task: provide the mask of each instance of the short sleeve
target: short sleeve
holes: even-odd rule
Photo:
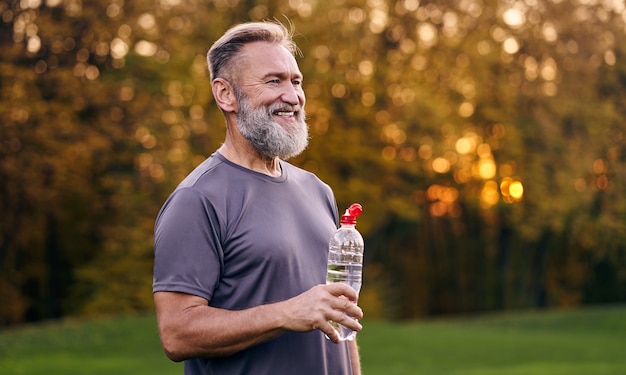
[[[210,301],[220,276],[223,262],[223,254],[219,238],[219,230],[217,217],[209,200],[196,189],[190,187],[176,190],[168,199],[159,213],[155,226],[155,251],[153,292],[165,291],[185,293],[198,296]]]

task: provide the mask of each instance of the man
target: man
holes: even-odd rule
[[[343,283],[325,285],[328,240],[337,227],[338,213],[332,190],[312,174],[284,161],[302,152],[308,143],[308,130],[305,119],[302,77],[294,56],[298,51],[289,31],[280,23],[242,23],[230,29],[209,49],[208,60],[215,102],[223,112],[227,127],[225,141],[219,149],[192,172],[175,190],[161,209],[155,227],[154,297],[161,340],[165,353],[174,361],[185,360],[185,374],[324,375],[360,374],[358,351],[354,341],[340,342],[329,321],[336,321],[358,332],[362,328],[358,321],[364,315],[356,303],[356,292]]]

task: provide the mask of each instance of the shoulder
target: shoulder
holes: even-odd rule
[[[284,172],[285,170],[286,180],[292,185],[297,185],[301,191],[305,192],[308,196],[312,197],[316,196],[326,201],[330,210],[333,211],[336,206],[335,201],[334,193],[330,185],[329,185],[312,172],[303,169],[286,162],[281,162]]]
[[[312,172],[305,170],[290,163],[285,161],[281,161],[281,166],[285,172],[286,172],[290,179],[295,179],[299,180],[313,183],[323,185],[328,187],[328,185]]]
[[[182,180],[175,190],[192,187],[196,186],[200,184],[203,179],[209,178],[213,174],[219,173],[222,168],[223,161],[219,154],[215,153],[211,155],[201,163]]]
[[[210,208],[215,195],[220,189],[220,182],[223,178],[220,176],[227,174],[223,172],[222,162],[216,153],[206,159],[184,178],[169,196],[164,203],[159,213],[157,222],[160,222],[164,216],[172,216],[178,218],[186,216],[196,216]]]

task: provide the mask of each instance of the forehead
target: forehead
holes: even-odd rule
[[[240,70],[240,74],[256,78],[260,78],[269,74],[278,74],[292,76],[301,76],[301,73],[294,57],[286,48],[278,44],[263,42],[255,42],[247,44],[242,48],[241,53],[242,61],[244,65],[244,69]]]

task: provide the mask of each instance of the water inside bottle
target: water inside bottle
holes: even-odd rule
[[[327,276],[327,284],[342,282],[351,286],[357,293],[360,291],[362,276],[362,264],[358,263],[340,262],[336,263],[332,263],[328,265]]]
[[[327,280],[327,284],[339,282],[345,283],[351,286],[357,293],[360,291],[362,276],[362,263],[351,263],[343,262],[341,263],[333,263],[328,265]],[[355,340],[356,332],[337,323],[331,321],[330,323],[339,334],[340,341],[349,340]]]

